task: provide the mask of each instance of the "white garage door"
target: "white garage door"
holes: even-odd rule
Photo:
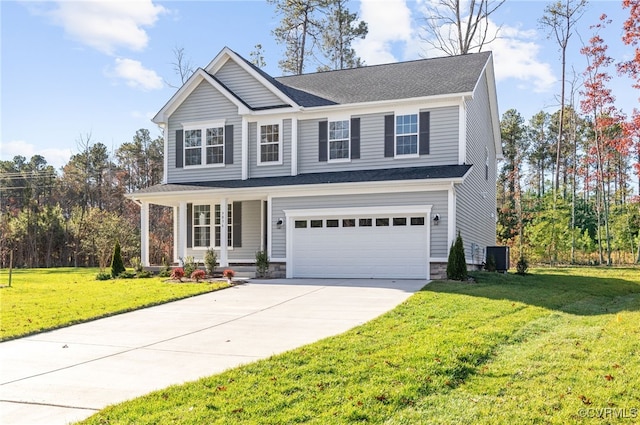
[[[368,278],[426,278],[428,269],[428,221],[425,214],[393,214],[331,216],[327,217],[295,217],[292,222],[291,254],[292,258],[293,277]]]

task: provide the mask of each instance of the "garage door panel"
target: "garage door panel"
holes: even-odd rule
[[[387,278],[425,278],[427,273],[427,230],[424,225],[420,226],[376,226],[374,216],[373,226],[361,227],[326,227],[326,218],[323,218],[323,227],[294,228],[292,240],[293,270],[293,277],[305,277],[368,278],[372,277]],[[319,217],[308,218],[318,221]],[[390,218],[389,223],[394,223]]]

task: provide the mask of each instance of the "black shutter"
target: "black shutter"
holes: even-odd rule
[[[183,134],[184,134],[183,130],[176,130],[175,137],[176,149],[175,154],[176,160],[175,167],[178,168],[183,168]]]
[[[419,154],[424,155],[429,154],[430,144],[430,114],[429,110],[424,112],[420,112],[419,121]]]
[[[188,202],[187,207],[187,230],[186,228],[187,236],[187,248],[192,248],[193,243],[192,238],[193,233],[192,229],[193,225],[193,204]]]
[[[319,155],[318,157],[320,162],[327,162],[328,129],[328,121],[319,121],[319,141],[318,145],[319,151]]]
[[[224,163],[227,164],[233,164],[233,146],[234,142],[233,137],[233,125],[226,125],[224,129],[225,150],[225,154]]]
[[[232,224],[233,228],[232,232],[233,236],[233,247],[242,247],[242,202],[233,202],[232,207]]]
[[[351,118],[351,129],[350,127],[351,135],[351,159],[360,159],[360,118]]]
[[[386,115],[384,125],[384,157],[394,157],[395,153],[395,136],[394,115]]]

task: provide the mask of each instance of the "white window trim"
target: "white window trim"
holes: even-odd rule
[[[351,117],[339,116],[334,117],[329,117],[327,121],[327,163],[346,163],[351,162],[352,147],[351,146],[351,130],[352,132],[351,123]],[[330,126],[331,122],[336,122],[339,121],[347,121],[349,128],[349,136],[347,139],[348,144],[349,154],[348,158],[343,158],[331,159],[330,155],[331,149]]]
[[[191,230],[192,245],[191,247],[194,251],[207,250],[212,243],[214,234],[213,233],[213,214],[212,205],[208,204],[194,204],[192,205]],[[196,226],[195,222],[196,212],[196,206],[209,206],[209,225],[200,225]],[[209,246],[196,246],[196,238],[195,231],[196,227],[209,227]]]
[[[208,121],[188,122],[182,123],[183,131],[183,138],[186,139],[184,136],[184,132],[192,130],[201,130],[201,164],[187,165],[186,162],[186,150],[191,148],[186,148],[186,140],[183,140],[183,148],[184,168],[192,169],[203,168],[208,168],[225,167],[225,163],[224,160],[226,147],[225,145],[226,141],[225,121]],[[223,159],[222,163],[206,164],[206,150],[207,146],[206,141],[206,128],[223,128],[223,139],[222,146],[223,154]]]
[[[420,110],[415,109],[402,109],[394,111],[394,123],[393,121],[394,129],[394,159],[400,159],[419,158],[420,156],[419,152],[420,148]],[[397,149],[397,139],[398,135],[396,131],[397,129],[396,120],[398,116],[403,116],[406,115],[416,115],[417,119],[417,130],[416,135],[417,139],[416,152],[415,154],[398,154]]]
[[[272,120],[270,121],[258,121],[256,124],[257,128],[256,129],[256,152],[257,166],[261,166],[282,165],[284,153],[283,152],[283,140],[284,136],[283,131],[283,120]],[[261,127],[266,125],[279,125],[279,134],[278,149],[279,157],[278,161],[261,162]]]

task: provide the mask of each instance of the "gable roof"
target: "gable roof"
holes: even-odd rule
[[[357,103],[455,94],[472,93],[491,56],[491,51],[464,55],[435,58],[331,71],[274,78],[288,90],[292,99],[302,106],[308,107],[334,104]],[[316,99],[308,99],[308,95],[316,96]]]

